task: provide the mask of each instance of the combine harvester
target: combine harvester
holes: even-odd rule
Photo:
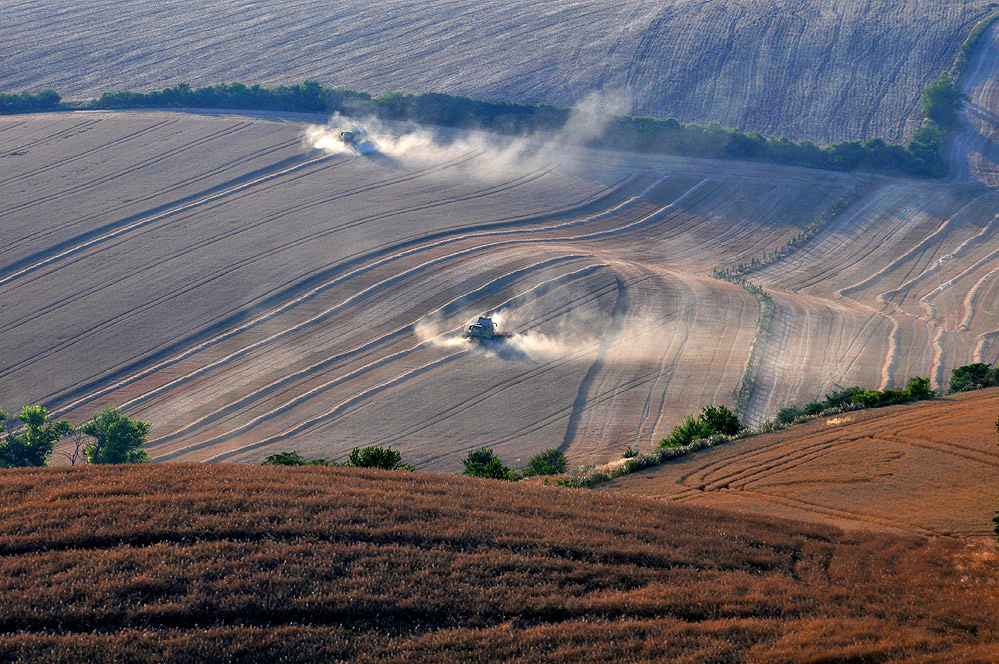
[[[362,128],[353,128],[355,129],[344,130],[339,132],[339,140],[348,147],[353,148],[358,154],[368,154],[376,150],[374,145],[367,140],[367,134]]]
[[[499,342],[505,339],[512,338],[513,335],[508,333],[500,333],[496,331],[495,326],[491,318],[483,316],[480,316],[474,324],[468,326],[463,336],[473,341],[483,344],[494,342]]]

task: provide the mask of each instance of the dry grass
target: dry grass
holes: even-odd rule
[[[430,475],[337,469],[162,465],[158,466],[3,472],[0,478],[0,597],[7,610],[0,615],[0,661],[554,661],[831,661],[975,660],[999,642],[994,556],[952,542],[869,534],[846,535],[834,528],[731,515],[702,508],[665,505],[639,498]]]

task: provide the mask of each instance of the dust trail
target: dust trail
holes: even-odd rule
[[[373,117],[349,117],[337,113],[324,125],[313,125],[306,128],[304,138],[306,145],[333,154],[379,156],[393,160],[407,168],[414,168],[472,153],[479,156],[466,169],[471,175],[484,178],[506,176],[512,171],[529,171],[554,164],[567,163],[566,146],[583,144],[602,135],[614,115],[630,109],[622,94],[592,93],[575,106],[564,126],[559,131],[511,137],[473,130],[438,131],[412,123],[388,123]],[[354,145],[340,139],[340,132],[361,130],[363,138]]]

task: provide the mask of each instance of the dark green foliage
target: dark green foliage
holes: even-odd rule
[[[703,408],[701,413],[700,418],[714,433],[728,435],[737,435],[746,428],[739,420],[735,413],[731,411],[728,407],[724,405],[719,406],[708,406]]]
[[[402,462],[401,453],[396,450],[374,446],[360,448],[354,448],[351,452],[345,465],[350,467],[365,468],[376,468],[386,470],[400,470],[415,471],[414,467]]]
[[[803,414],[803,411],[793,406],[789,406],[782,408],[778,411],[775,420],[781,424],[786,425],[791,424],[796,419]]]
[[[957,81],[953,80],[949,73],[945,72],[940,78],[930,84],[923,90],[921,98],[921,108],[925,117],[942,127],[953,127],[957,122],[958,115],[962,109],[965,102],[971,99],[961,91]]]
[[[934,398],[934,392],[930,386],[930,382],[928,378],[916,376],[911,379],[908,383],[905,391],[912,400],[927,400]]]
[[[688,445],[696,440],[710,437],[718,434],[731,436],[739,433],[746,428],[727,406],[705,406],[696,418],[692,415],[687,415],[682,423],[674,427],[669,436],[660,442],[660,447],[680,447]]]
[[[999,368],[983,363],[974,363],[953,369],[950,384],[950,392],[953,393],[984,388],[999,385]]]
[[[825,404],[830,408],[840,407],[854,403],[855,396],[864,392],[864,388],[857,386],[852,386],[833,391],[832,393],[826,395]]]
[[[71,434],[74,430],[67,420],[48,421],[47,410],[41,406],[25,406],[18,416],[23,425],[23,431],[16,434],[9,433],[0,444],[0,468],[27,467],[40,467],[46,465],[57,442],[63,437]],[[0,420],[6,422],[7,416],[5,412]]]
[[[463,461],[465,468],[462,474],[475,477],[506,480],[511,478],[511,470],[504,466],[500,460],[494,453],[492,449],[484,448],[471,451]]]
[[[350,115],[371,115],[390,120],[402,120],[460,128],[479,128],[501,133],[516,134],[559,131],[572,115],[569,109],[550,106],[481,101],[439,93],[411,94],[392,92],[373,99],[369,93],[337,88],[327,88],[309,80],[302,84],[266,88],[238,83],[221,84],[195,89],[186,84],[148,93],[122,91],[107,93],[85,106],[91,108],[194,107],[322,113],[338,112]],[[821,147],[809,141],[793,141],[785,137],[765,137],[757,132],[745,133],[713,123],[705,125],[683,124],[672,118],[664,120],[644,117],[616,116],[609,121],[603,135],[588,140],[587,144],[596,147],[697,157],[746,159],[836,170],[862,170],[923,176],[939,176],[943,170],[938,141],[925,134],[907,146],[887,144],[878,138],[864,143],[849,141]]]
[[[84,455],[89,463],[99,464],[141,463],[150,461],[148,455],[141,447],[147,440],[151,425],[146,422],[132,419],[122,414],[116,408],[109,408],[100,412],[90,421],[81,426],[81,431],[95,440],[83,448]]]
[[[319,458],[307,460],[296,452],[292,451],[285,451],[269,456],[260,464],[265,466],[270,465],[297,466],[338,466],[339,464],[329,462],[324,458]]]
[[[52,110],[58,108],[61,101],[60,97],[54,90],[45,90],[36,94],[25,92],[18,94],[0,93],[0,114],[10,114],[35,112]]]
[[[567,471],[568,463],[565,455],[563,451],[557,448],[553,448],[539,453],[533,456],[524,472],[524,476],[541,476],[562,474]]]
[[[639,456],[639,451],[634,447],[629,445],[627,449],[622,453],[622,458],[627,459],[633,458]]]

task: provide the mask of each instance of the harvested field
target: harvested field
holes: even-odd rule
[[[124,88],[151,89],[183,82],[202,84],[234,81],[268,84],[300,82],[305,79],[381,93],[392,90],[449,92],[488,99],[573,105],[592,92],[602,92],[629,112],[691,121],[719,121],[725,125],[823,142],[879,137],[901,142],[918,126],[920,89],[950,66],[964,38],[993,5],[989,0],[728,0],[696,3],[689,0],[551,3],[505,0],[431,2],[350,0],[333,4],[311,0],[290,0],[279,4],[252,1],[150,0],[3,0],[0,4],[0,28],[5,45],[0,91],[51,88],[73,99]]]
[[[0,618],[0,659],[10,662],[230,661],[475,662],[787,661],[987,661],[999,646],[995,553],[956,542],[867,533],[846,534],[832,527],[727,513],[627,496],[434,475],[336,469],[161,465],[3,471],[0,475],[0,597],[8,608]]]
[[[602,485],[605,491],[638,495],[674,502],[732,510],[747,518],[760,514],[829,524],[848,529],[911,534],[933,537],[948,536],[969,540],[994,540],[991,519],[996,510],[996,479],[999,462],[995,424],[999,408],[999,389],[993,388],[938,400],[826,417],[776,433],[735,441]]]
[[[149,453],[157,460],[258,462],[278,449],[341,459],[356,445],[391,444],[420,468],[456,470],[469,450],[489,445],[513,465],[556,445],[578,463],[611,460],[630,444],[642,448],[659,441],[683,415],[710,403],[731,403],[744,371],[760,314],[757,301],[740,287],[711,278],[712,270],[749,261],[786,243],[836,202],[858,190],[865,194],[798,252],[750,276],[773,292],[776,317],[759,346],[761,360],[744,418],[760,422],[788,402],[812,399],[839,383],[892,386],[919,372],[943,387],[953,366],[999,358],[999,317],[992,291],[996,193],[977,183],[928,183],[753,164],[614,153],[456,133],[437,137],[373,127],[380,149],[366,156],[329,147],[298,118],[153,112],[84,112],[0,118],[4,150],[0,205],[9,240],[0,249],[0,402],[8,411],[39,402],[76,423],[111,404],[154,424]],[[494,312],[501,328],[518,335],[506,345],[483,348],[457,338],[462,326],[482,312]]]

